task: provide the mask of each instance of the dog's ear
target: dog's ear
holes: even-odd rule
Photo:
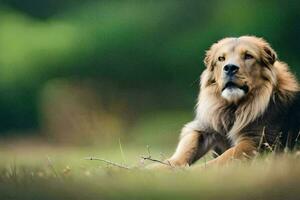
[[[212,55],[210,54],[212,54],[211,50],[207,50],[205,55],[204,62],[205,66],[209,69],[213,67],[211,66],[212,64]]]
[[[267,66],[273,65],[277,59],[277,55],[276,53],[271,47],[268,43],[265,43],[262,48],[262,59],[263,63]]]
[[[204,59],[204,63],[206,67],[209,71],[213,71],[214,70],[213,55],[216,44],[213,44],[210,48],[210,49],[206,51],[205,57]]]
[[[202,72],[200,81],[201,89],[203,89],[216,82],[214,76],[213,77],[213,72],[208,69],[206,69]]]

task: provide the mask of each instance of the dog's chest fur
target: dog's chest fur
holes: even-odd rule
[[[215,127],[216,131],[217,131],[223,134],[224,135],[226,135],[232,127],[233,126],[236,119],[236,114],[237,106],[235,105],[231,105],[227,107],[225,107],[222,109],[221,109],[217,119],[218,123],[216,121],[215,123]]]

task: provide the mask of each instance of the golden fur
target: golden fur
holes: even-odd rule
[[[191,122],[185,125],[181,133],[180,141],[175,153],[168,161],[172,166],[185,166],[193,163],[204,155],[210,150],[215,148],[218,149],[221,155],[208,163],[212,163],[224,164],[233,157],[239,159],[246,155],[251,156],[257,150],[262,133],[266,130],[267,138],[271,144],[285,125],[279,126],[277,121],[281,122],[284,120],[281,116],[280,109],[289,110],[294,101],[299,91],[299,85],[294,76],[289,70],[287,64],[279,61],[275,52],[265,40],[252,36],[243,36],[238,38],[225,38],[212,45],[210,49],[206,52],[206,56],[204,62],[206,67],[201,76],[200,90],[198,99],[195,119]],[[238,70],[234,75],[229,77],[223,70],[226,65],[233,65],[238,66]],[[300,130],[295,121],[296,129]],[[232,86],[227,86],[230,81]]]

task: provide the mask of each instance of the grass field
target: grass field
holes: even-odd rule
[[[178,169],[167,171],[151,171],[144,168],[149,162],[141,162],[140,155],[147,155],[147,148],[132,146],[122,146],[121,152],[119,147],[105,148],[63,148],[58,146],[32,145],[27,146],[21,145],[17,146],[10,146],[2,148],[0,152],[0,200],[13,199],[112,199],[118,200],[123,199],[254,199],[300,199],[300,153],[287,153],[280,155],[271,154],[257,158],[253,161],[243,162],[236,161],[224,167],[197,170],[183,169]],[[93,161],[82,159],[90,156],[95,156],[132,167],[130,170],[117,167],[98,161]],[[152,149],[151,154],[155,157],[160,159],[160,150],[169,155],[173,148],[164,148]]]

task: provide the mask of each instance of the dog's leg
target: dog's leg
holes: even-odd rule
[[[182,167],[191,165],[193,163],[199,159],[209,151],[215,144],[216,139],[214,135],[215,134],[211,134],[195,130],[195,124],[192,122],[188,124],[182,129],[181,136],[179,143],[173,156],[166,160],[165,163],[166,163],[173,167]],[[150,168],[163,168],[167,167],[168,165],[157,164],[159,165],[155,165],[152,167],[150,165]]]
[[[191,164],[195,158],[197,154],[199,146],[199,139],[201,136],[199,132],[194,131],[182,136],[179,142],[175,152],[171,158],[167,159],[167,162],[171,164],[173,166],[186,166]]]
[[[218,165],[223,165],[227,163],[232,160],[237,159],[241,159],[253,157],[255,155],[255,151],[257,150],[256,146],[254,142],[250,140],[243,140],[238,143],[238,144],[231,148],[230,148],[218,157],[206,163],[205,166]]]
[[[215,138],[213,134],[209,134],[201,132],[193,131],[188,134],[184,135],[181,139],[174,154],[173,155],[168,161],[171,165],[176,166],[188,166],[194,163],[195,162],[207,153],[215,144]]]

